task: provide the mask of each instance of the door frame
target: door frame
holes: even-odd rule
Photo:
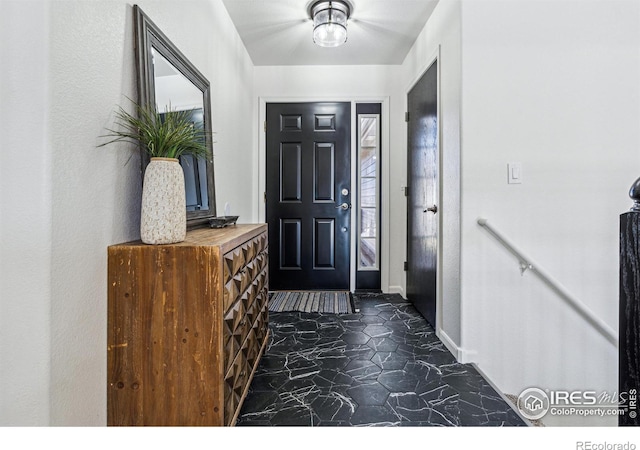
[[[442,69],[441,58],[441,48],[439,44],[437,48],[427,60],[426,63],[405,89],[404,98],[404,111],[408,111],[408,97],[410,92],[432,65],[434,62],[438,62],[437,67],[437,103],[438,125],[438,192],[437,203],[439,211],[437,215],[437,229],[438,241],[436,249],[436,262],[437,266],[436,285],[436,324],[435,329],[437,337],[440,337],[442,332],[443,318],[443,298],[442,291],[443,269],[443,242],[442,238],[443,220],[443,214],[447,212],[442,210],[443,200],[443,122],[442,110],[441,73]],[[408,126],[405,121],[405,157],[406,155],[405,167],[409,158],[408,137]],[[408,185],[408,174],[405,172],[405,181]],[[405,206],[405,221],[407,221],[407,216],[408,212]],[[404,272],[405,278],[404,288],[406,293],[406,272]],[[407,260],[407,256],[405,252],[405,261]],[[408,243],[408,235],[406,238]]]
[[[382,184],[381,195],[381,234],[380,251],[381,273],[381,287],[384,293],[389,291],[389,280],[390,238],[389,233],[390,225],[389,202],[390,172],[389,168],[390,158],[390,116],[389,112],[390,106],[389,96],[377,97],[352,97],[336,96],[314,97],[280,97],[260,96],[258,112],[258,148],[256,158],[258,162],[253,174],[254,178],[258,180],[255,210],[259,221],[266,222],[266,210],[264,196],[266,189],[266,132],[264,126],[266,119],[266,103],[300,103],[323,102],[347,102],[351,104],[351,185],[350,190],[352,194],[357,187],[357,152],[356,103],[380,103],[382,107],[381,122],[382,130],[381,151],[382,167],[381,180]],[[355,281],[357,265],[356,241],[357,237],[356,232],[357,220],[352,208],[350,229],[351,235],[350,262],[350,292],[355,291]]]

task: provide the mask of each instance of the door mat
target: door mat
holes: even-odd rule
[[[354,310],[350,292],[346,291],[276,291],[270,293],[269,308],[269,312],[288,312],[292,311],[314,313],[352,314]]]

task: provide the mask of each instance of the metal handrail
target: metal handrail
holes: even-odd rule
[[[593,313],[588,307],[578,300],[573,297],[563,286],[547,274],[538,266],[533,263],[531,259],[527,257],[494,228],[488,222],[486,218],[478,218],[477,223],[486,230],[512,254],[518,259],[520,270],[522,276],[528,270],[534,273],[567,303],[584,319],[591,325],[608,341],[617,348],[618,346],[618,335],[609,325]]]

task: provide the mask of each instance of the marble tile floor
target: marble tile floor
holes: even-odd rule
[[[471,365],[458,363],[435,334],[433,329],[411,304],[398,295],[368,294],[354,296],[354,303],[360,311],[354,314],[270,313],[270,341],[257,370],[237,421],[237,426],[523,426],[527,425],[513,409]]]

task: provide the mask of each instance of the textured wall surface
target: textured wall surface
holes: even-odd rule
[[[48,60],[48,9],[45,4],[19,1],[2,1],[0,5],[0,94],[2,104],[0,110],[0,261],[0,425],[31,426],[47,425],[49,420],[50,320],[51,295],[49,287],[51,280],[51,151],[47,136],[49,109],[49,81],[45,70]]]

